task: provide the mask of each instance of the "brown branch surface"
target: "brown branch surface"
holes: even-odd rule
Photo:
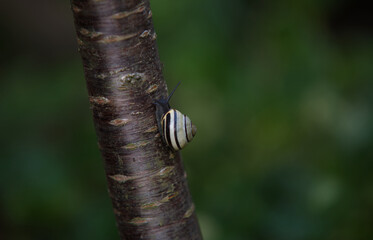
[[[152,22],[152,14],[148,0],[72,0],[72,10],[74,15],[78,44],[84,67],[86,81],[99,145],[105,164],[109,192],[112,202],[121,239],[202,239],[192,200],[188,189],[186,176],[179,153],[172,152],[162,141],[158,131],[153,100],[167,96],[166,84],[163,79],[156,43],[156,35]]]

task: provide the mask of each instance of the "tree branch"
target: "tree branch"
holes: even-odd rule
[[[151,11],[148,0],[71,0],[80,52],[82,58],[90,101],[99,145],[105,164],[108,186],[121,239],[202,239],[187,183],[186,176],[179,153],[172,152],[163,142],[158,131],[153,100],[167,97],[166,85],[163,79],[156,43],[156,35],[153,28]]]

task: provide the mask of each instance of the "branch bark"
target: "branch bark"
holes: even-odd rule
[[[158,131],[153,100],[167,97],[166,85],[163,79],[156,43],[156,36],[153,26],[149,0],[72,0],[71,4],[75,22],[78,44],[84,67],[86,81],[99,145],[104,161],[109,193],[111,198],[121,239],[202,239],[192,200],[188,189],[185,171],[179,154],[172,151],[163,143]]]

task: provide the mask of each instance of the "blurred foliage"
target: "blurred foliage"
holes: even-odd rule
[[[189,115],[198,128],[198,135],[182,153],[187,170],[189,182],[205,240],[273,239],[286,240],[305,239],[373,239],[373,205],[373,131],[372,127],[373,113],[373,26],[370,12],[362,1],[337,1],[333,0],[293,1],[286,0],[268,1],[223,0],[185,1],[158,0],[151,2],[161,59],[164,64],[164,75],[171,89],[179,81],[183,82],[172,100],[172,106]],[[6,2],[0,12],[0,49],[2,56],[0,60],[0,121],[2,136],[0,143],[1,164],[0,181],[0,239],[118,239],[110,201],[107,193],[102,161],[98,150],[87,97],[82,67],[76,48],[73,23],[68,1],[32,1],[19,0]]]

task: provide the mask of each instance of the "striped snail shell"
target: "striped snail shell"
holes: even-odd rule
[[[161,124],[164,139],[168,146],[172,147],[173,149],[177,151],[185,147],[187,143],[191,141],[195,135],[197,129],[195,125],[193,125],[189,117],[183,114],[179,110],[171,109],[163,116]]]
[[[154,103],[156,106],[156,115],[159,131],[162,137],[164,142],[170,147],[176,151],[180,150],[186,146],[188,142],[192,140],[195,135],[197,130],[196,126],[192,124],[192,122],[189,117],[183,114],[179,111],[171,108],[169,104],[169,101],[171,97],[180,83],[180,81],[167,99],[163,99],[155,100]]]

